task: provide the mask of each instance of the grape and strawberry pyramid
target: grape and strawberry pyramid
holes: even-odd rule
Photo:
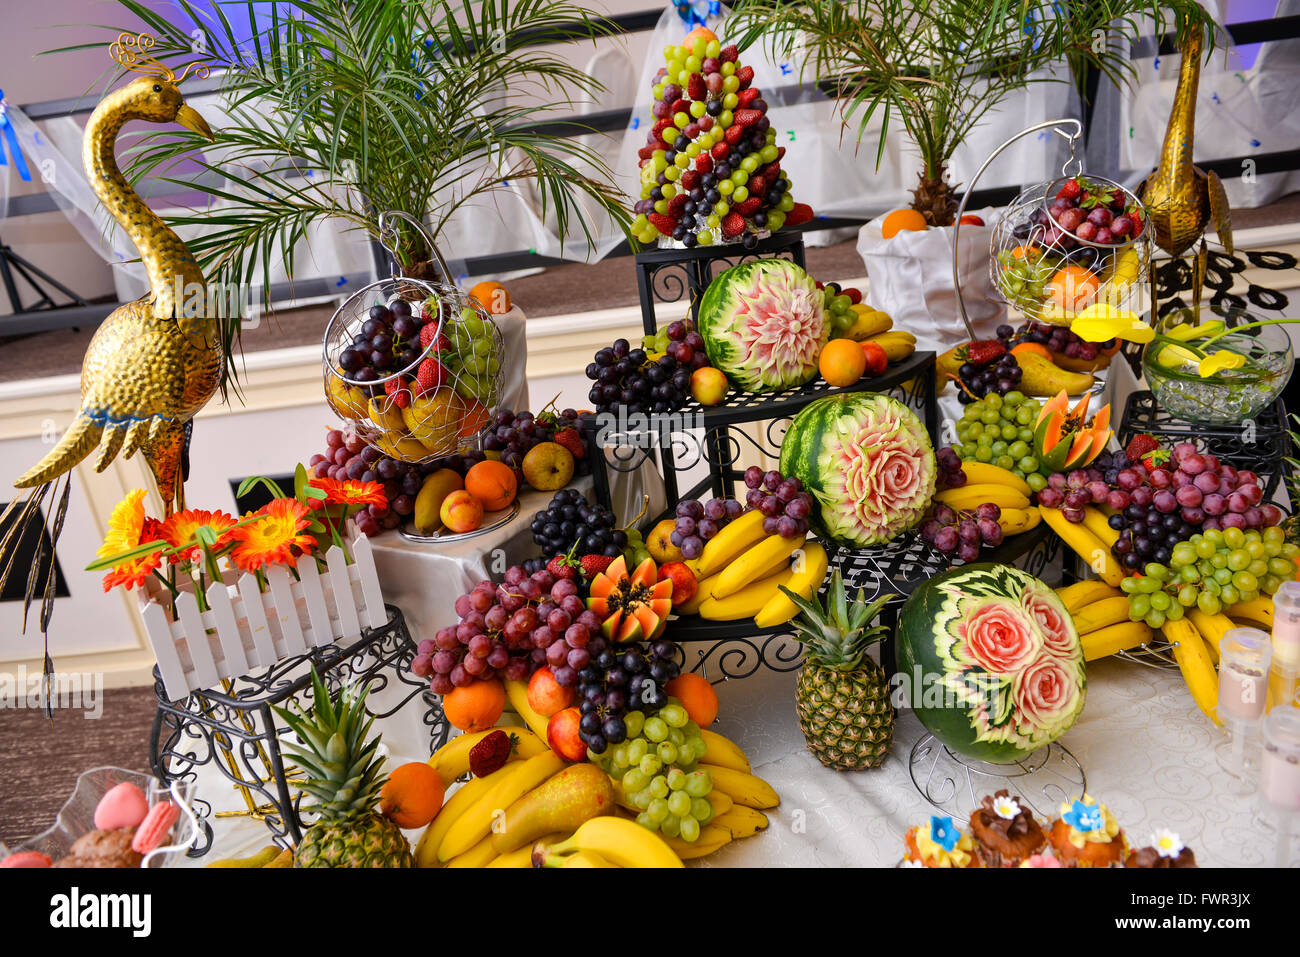
[[[813,218],[810,206],[793,202],[788,173],[780,167],[786,148],[778,147],[761,92],[753,86],[754,68],[740,64],[736,45],[723,46],[712,32],[701,26],[688,35],[682,45],[664,48],[666,64],[654,77],[651,129],[640,152],[641,198],[634,205],[633,236],[647,244],[666,236],[687,246],[740,242],[747,250],[756,247],[761,233],[803,223]]]

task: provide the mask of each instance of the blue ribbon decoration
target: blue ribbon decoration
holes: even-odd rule
[[[706,26],[706,21],[695,11],[692,0],[673,0],[673,4],[689,32],[697,26]],[[719,0],[711,0],[710,9],[717,4]]]
[[[7,115],[8,104],[4,97],[4,93],[0,89],[0,128],[16,167],[22,180],[30,182],[32,177],[20,148],[14,127]],[[0,147],[0,166],[7,166],[4,147]]]

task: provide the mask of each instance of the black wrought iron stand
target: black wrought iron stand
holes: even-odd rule
[[[428,681],[412,675],[410,667],[417,650],[400,609],[388,604],[388,621],[383,627],[364,630],[361,638],[348,646],[327,645],[285,659],[271,667],[223,683],[222,690],[197,690],[181,701],[167,701],[161,680],[155,668],[155,690],[159,700],[150,741],[150,761],[155,775],[164,781],[196,778],[198,768],[214,764],[242,796],[247,809],[236,812],[218,812],[215,816],[250,816],[264,820],[275,842],[285,847],[299,842],[302,830],[297,797],[291,795],[289,783],[296,773],[285,765],[278,737],[286,731],[275,719],[272,709],[294,699],[306,709],[311,705],[309,665],[313,665],[332,692],[349,683],[368,682],[372,691],[367,703],[381,700],[391,681],[397,681],[400,698],[386,701],[384,711],[367,708],[378,719],[390,717],[418,696],[424,703],[423,721],[430,735],[430,752],[445,743],[450,730],[441,710],[440,699],[428,692]],[[206,833],[204,841],[189,853],[192,858],[204,855],[212,845],[212,803],[197,799],[194,806]]]

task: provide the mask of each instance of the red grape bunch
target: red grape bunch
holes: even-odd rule
[[[746,504],[749,508],[761,511],[764,516],[763,529],[766,534],[778,534],[784,537],[806,535],[809,529],[808,519],[814,504],[812,496],[803,490],[801,481],[795,477],[784,477],[774,469],[765,473],[758,466],[750,466],[744,474],[744,482],[747,487]]]
[[[688,559],[698,558],[702,552],[706,541],[710,539],[728,523],[743,514],[745,507],[738,500],[725,498],[715,498],[703,503],[698,500],[683,500],[677,504],[675,512],[677,521],[670,538],[671,543],[681,549],[684,557]]]
[[[936,458],[938,470],[937,482],[939,490],[961,488],[967,484],[967,477],[962,467],[962,461],[954,449],[946,446],[939,449],[936,454]]]
[[[946,504],[941,503],[936,507],[932,518],[923,523],[921,530],[921,538],[947,557],[955,554],[963,563],[978,560],[981,544],[996,547],[1002,543],[1003,533],[998,520],[1001,515],[1001,507],[992,503],[981,504],[974,510],[956,510]]]
[[[557,412],[550,405],[538,414],[527,411],[514,412],[508,409],[499,409],[492,422],[482,434],[483,450],[500,454],[501,461],[515,471],[517,480],[523,482],[522,463],[525,456],[535,446],[543,442],[556,442],[566,447],[575,457],[575,474],[584,475],[590,472],[590,462],[586,459],[583,438],[586,427],[577,412],[570,408]]]

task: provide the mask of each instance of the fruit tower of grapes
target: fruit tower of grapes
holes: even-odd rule
[[[651,125],[646,144],[639,150],[641,197],[634,205],[633,235],[643,243],[656,243],[662,235],[687,246],[739,242],[746,250],[756,247],[761,233],[799,224],[813,218],[810,206],[794,203],[788,173],[780,167],[786,148],[776,146],[776,134],[767,115],[768,105],[753,83],[754,68],[740,64],[736,45],[723,46],[712,32],[701,26],[688,35],[683,44],[665,47],[666,64],[654,77]]]

